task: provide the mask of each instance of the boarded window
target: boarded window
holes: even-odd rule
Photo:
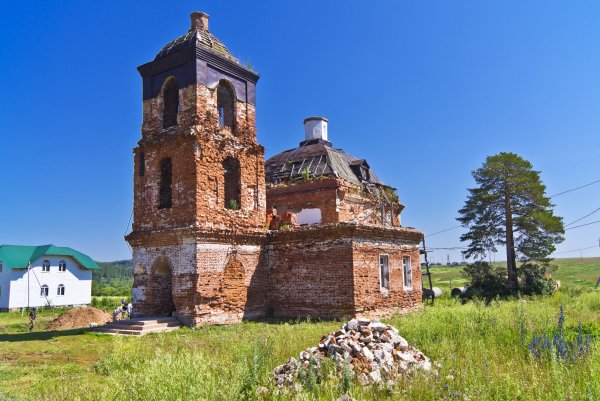
[[[160,172],[159,195],[159,209],[168,208],[172,207],[172,163],[170,158],[166,158],[161,161],[160,166]]]
[[[380,255],[379,257],[380,271],[380,287],[389,290],[390,286],[389,285],[389,270],[388,255]]]
[[[179,100],[178,85],[176,79],[173,77],[168,77],[165,81],[163,88],[163,128],[166,128],[177,125],[177,116],[179,108]]]
[[[240,170],[240,165],[238,160],[232,157],[228,157],[223,161],[224,177],[224,204],[225,208],[235,210],[240,209],[241,205],[240,192],[241,183]]]
[[[405,256],[402,258],[403,268],[403,272],[404,286],[407,287],[412,287],[412,274],[411,259],[409,256]]]
[[[221,80],[217,87],[217,104],[219,119],[219,127],[227,129],[234,133],[235,111],[234,113],[235,100],[233,88],[231,84],[226,80]]]

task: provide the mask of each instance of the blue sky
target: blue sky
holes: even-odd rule
[[[210,28],[242,62],[250,62],[261,75],[257,89],[257,122],[260,140],[268,156],[297,145],[303,136],[302,118],[315,114],[329,117],[329,135],[334,145],[365,159],[385,182],[396,187],[405,206],[402,222],[430,234],[451,227],[473,181],[469,172],[479,167],[487,155],[505,151],[516,152],[532,162],[552,194],[600,179],[600,3],[596,1],[471,1],[291,2],[269,1],[125,1],[8,2],[0,15],[0,179],[0,244],[53,244],[74,247],[101,261],[131,257],[123,238],[132,208],[132,150],[140,136],[142,84],[135,67],[151,60],[164,44],[188,31],[190,11],[205,11],[211,16]],[[600,183],[554,198],[557,212],[568,223],[600,207]],[[568,231],[559,252],[599,245],[600,223]],[[460,228],[429,238],[430,247],[459,247]],[[452,260],[461,259],[457,251],[433,253],[438,262],[449,253]],[[600,247],[583,251],[584,256],[600,255]],[[581,223],[600,219],[600,211]],[[578,251],[560,256],[580,256]]]

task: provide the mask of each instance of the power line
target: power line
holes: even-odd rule
[[[454,229],[462,227],[462,225],[458,225],[441,231],[430,234],[427,234],[426,237],[430,237],[439,234],[449,231],[454,230]]]
[[[574,188],[549,196],[551,198],[567,193],[581,189],[594,184],[600,182],[600,179],[590,183]]]
[[[573,229],[590,225],[600,223],[600,220],[599,220],[592,222],[576,226],[567,228],[564,229],[566,230],[564,231]]]
[[[561,254],[575,252],[590,249],[594,249],[599,247],[596,245],[594,246],[593,246],[577,249],[571,250],[569,251],[553,252],[553,254]]]
[[[597,209],[586,215],[576,220],[565,225],[565,227],[566,227],[582,220],[594,214],[599,211],[600,211],[600,208],[597,208]]]

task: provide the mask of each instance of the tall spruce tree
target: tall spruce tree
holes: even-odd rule
[[[562,218],[554,215],[553,206],[546,194],[546,187],[541,183],[539,171],[534,171],[531,163],[516,154],[503,152],[496,155],[488,156],[482,167],[472,172],[477,187],[469,189],[469,195],[464,206],[459,212],[461,216],[457,220],[470,231],[461,236],[461,241],[469,241],[468,249],[463,253],[468,257],[484,257],[491,252],[496,252],[496,245],[502,245],[506,247],[508,279],[509,285],[515,290],[518,286],[516,259],[539,261],[547,263],[549,255],[555,250],[555,244],[563,241],[564,228]]]

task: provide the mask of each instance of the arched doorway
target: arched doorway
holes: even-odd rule
[[[147,300],[148,304],[152,305],[151,312],[154,315],[169,315],[175,311],[175,307],[172,294],[172,270],[171,265],[166,257],[163,255],[158,257],[153,266],[151,273],[151,291],[148,291]]]

